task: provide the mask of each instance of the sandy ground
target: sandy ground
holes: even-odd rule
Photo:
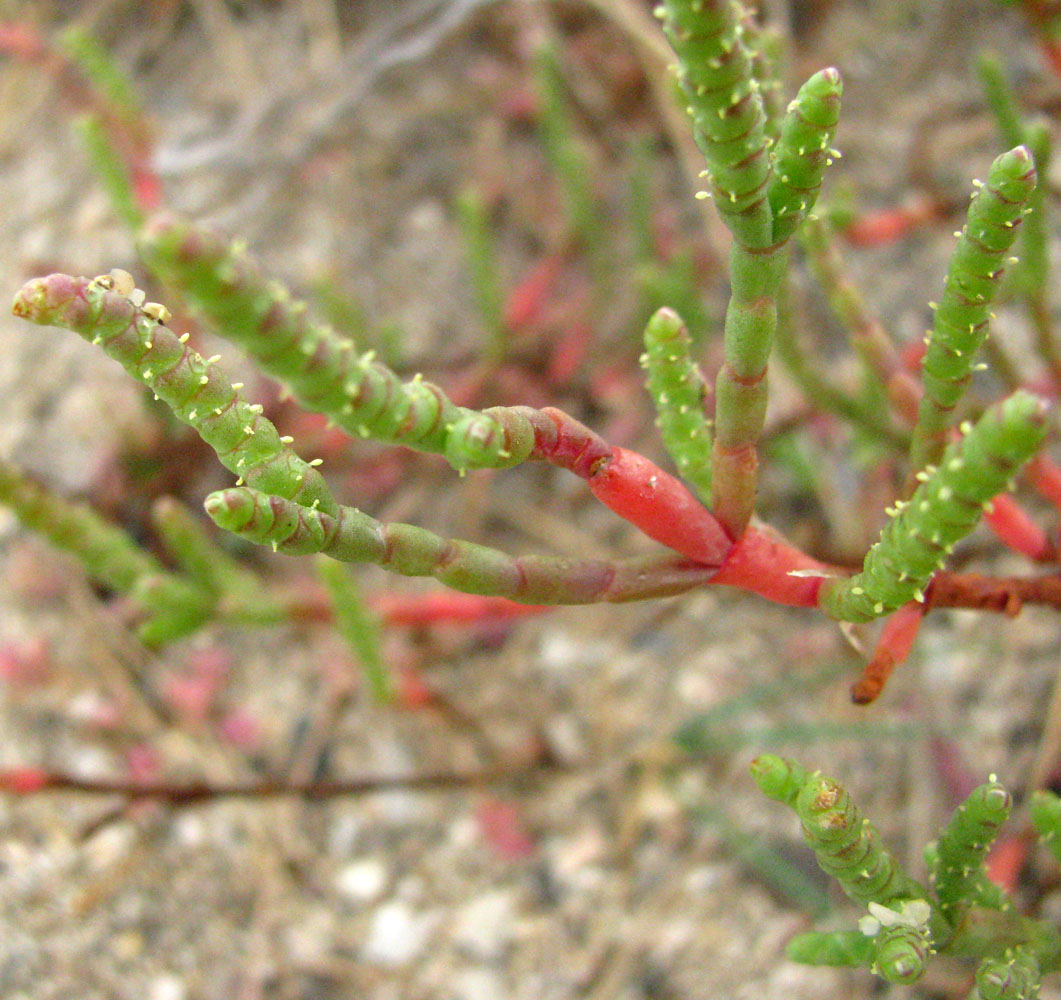
[[[856,710],[846,696],[860,661],[833,625],[736,595],[712,592],[638,606],[564,609],[502,628],[386,634],[388,660],[417,670],[441,700],[421,711],[376,706],[361,688],[342,647],[327,629],[218,630],[154,656],[137,646],[73,568],[4,518],[0,530],[0,645],[44,644],[39,677],[8,670],[0,682],[0,765],[36,765],[86,778],[123,778],[137,766],[174,782],[406,778],[409,783],[327,799],[230,797],[179,805],[64,792],[0,799],[0,996],[14,1000],[337,998],[773,1000],[965,996],[969,970],[941,965],[914,990],[885,990],[866,973],[803,969],[783,960],[784,941],[810,924],[813,898],[832,904],[832,926],[849,926],[858,916],[817,873],[790,817],[755,793],[746,766],[759,749],[791,753],[847,782],[912,868],[952,803],[948,752],[978,778],[993,771],[1021,797],[1037,767],[1054,763],[1043,743],[1057,664],[1057,618],[1031,610],[1014,622],[965,614],[934,614],[914,657],[875,707]],[[608,206],[621,218],[632,134],[660,134],[658,110],[641,74],[655,58],[589,6],[475,2],[159,4],[150,16],[116,0],[77,10],[135,77],[149,109],[168,206],[238,233],[272,270],[306,295],[323,287],[361,302],[372,330],[401,328],[405,363],[450,386],[466,374],[484,341],[453,205],[468,182],[499,197],[498,242],[506,286],[565,240],[562,213],[533,129],[519,119],[534,41],[554,37],[577,100],[579,134]],[[1001,48],[1030,101],[1046,107],[1056,95],[1016,17],[990,3],[866,4],[803,4],[794,62],[799,75],[834,61],[845,73],[844,159],[831,183],[870,208],[902,201],[916,176],[960,197],[998,149],[970,63],[985,40]],[[8,58],[1,66],[0,289],[57,268],[90,275],[123,266],[143,280],[130,239],[88,173],[59,84],[41,65]],[[66,494],[108,498],[127,516],[114,475],[117,450],[158,433],[139,392],[117,367],[75,336],[0,320],[0,449]],[[437,462],[405,459],[367,506],[375,515],[527,551],[649,551],[568,477],[536,469],[458,481]],[[850,252],[850,264],[872,304],[903,337],[918,337],[938,288],[954,222],[893,247]],[[589,405],[587,373],[561,388],[559,403],[662,461],[645,399],[629,395]],[[602,341],[586,364],[637,357],[636,332],[621,326],[630,283],[613,279],[614,308],[597,305]],[[653,182],[680,232],[695,232],[697,205],[673,155],[656,151]],[[714,710],[714,745],[693,760],[678,756],[671,738],[684,722]],[[875,530],[841,479],[832,521],[858,545]],[[205,710],[180,700],[181,680],[214,662],[225,681]],[[793,531],[804,530],[784,472],[769,472],[763,490]],[[1057,914],[1056,875],[1038,863],[1026,898]],[[13,6],[50,33],[71,17],[69,4]],[[808,880],[802,906],[769,882],[781,862]],[[366,592],[418,587],[371,570],[359,575]],[[709,314],[720,317],[725,286],[717,269],[705,279]],[[482,389],[481,405],[525,401],[502,383]],[[190,501],[225,480],[199,462]],[[708,221],[701,256],[717,255],[717,227]],[[275,559],[265,571],[288,576],[311,572]],[[416,783],[417,777],[457,773],[467,781]],[[779,408],[793,394],[779,379]],[[749,858],[753,843],[773,862]]]

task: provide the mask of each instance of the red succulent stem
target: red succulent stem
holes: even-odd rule
[[[1033,486],[1037,491],[1061,512],[1061,468],[1052,459],[1041,453],[1032,459],[1026,468],[1027,474]]]
[[[1057,554],[1056,549],[1043,530],[1013,498],[1007,494],[1001,494],[992,499],[989,509],[985,511],[984,520],[1000,540],[1009,548],[1036,562],[1049,562],[1054,560]]]
[[[925,612],[925,605],[912,601],[898,610],[888,618],[883,627],[871,659],[866,665],[860,678],[851,688],[852,700],[857,704],[864,705],[873,702],[880,694],[894,669],[907,658],[919,631]]]

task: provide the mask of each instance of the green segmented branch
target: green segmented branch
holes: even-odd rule
[[[842,87],[840,73],[830,66],[808,78],[788,107],[782,125],[781,133],[773,152],[774,168],[768,190],[773,220],[773,236],[775,243],[787,240],[815,205],[825,169],[838,154],[831,148],[839,116]]]
[[[909,985],[919,979],[933,950],[926,927],[899,923],[882,927],[873,940],[873,956],[872,971],[891,984]]]
[[[840,76],[833,68],[814,75],[791,105],[778,142],[785,178],[779,180],[766,133],[766,116],[742,34],[739,10],[726,0],[667,0],[657,9],[678,59],[679,78],[689,102],[695,138],[708,163],[709,187],[721,216],[735,237],[730,253],[731,295],[725,320],[724,363],[717,378],[711,509],[733,540],[743,535],[754,509],[757,474],[756,442],[763,428],[767,402],[766,371],[777,323],[777,296],[787,263],[786,241],[816,196],[839,104]],[[774,202],[784,221],[775,234]]]
[[[181,421],[193,427],[215,451],[222,464],[246,482],[267,491],[332,512],[339,508],[317,469],[297,456],[263,415],[261,405],[248,403],[216,364],[217,358],[205,359],[186,345],[187,335],[179,337],[160,322],[162,307],[139,304],[115,289],[112,276],[91,279],[55,274],[28,282],[15,296],[13,314],[39,324],[66,327],[98,346],[162,399]]]
[[[796,799],[810,776],[806,769],[794,760],[771,754],[761,754],[752,762],[751,769],[753,778],[762,792],[770,798],[783,803],[791,808],[795,808]]]
[[[691,355],[691,343],[688,331],[679,316],[671,310],[664,308],[656,312],[647,325],[644,334],[645,351],[640,360],[648,375],[647,386],[657,409],[657,423],[665,446],[683,479],[690,483],[701,500],[709,504],[711,493],[711,423],[703,411],[710,389]]]
[[[214,603],[213,596],[206,590],[170,572],[121,528],[106,521],[89,506],[65,500],[31,479],[10,463],[0,460],[0,503],[10,509],[24,526],[38,532],[55,546],[72,554],[94,580],[116,593],[131,595],[139,606],[149,612],[149,616],[139,627],[138,633],[143,641],[153,646],[173,640],[194,630],[209,617]]]
[[[911,448],[911,464],[915,471],[937,461],[944,449],[953,420],[953,413],[971,377],[975,355],[987,334],[992,302],[998,293],[1006,259],[1014,243],[1026,204],[1036,184],[1036,170],[1028,148],[1020,146],[998,157],[991,166],[986,183],[978,187],[951,259],[942,300],[935,309],[933,328],[928,335],[922,370],[923,395]]]
[[[817,772],[809,773],[795,761],[773,755],[761,755],[753,764],[753,775],[762,790],[771,797],[791,805],[801,821],[805,840],[815,852],[820,867],[838,880],[847,895],[862,903],[874,902],[884,905],[898,899],[923,899],[928,895],[923,887],[904,873],[896,859],[880,843],[880,834],[864,817],[847,792],[836,783]]]
[[[808,965],[838,967],[868,967],[873,961],[875,952],[874,939],[857,930],[802,933],[791,939],[786,947],[786,956],[792,961]]]
[[[753,73],[748,51],[741,40],[740,14],[728,0],[665,0],[656,10],[678,59],[678,77],[687,99],[696,142],[707,161],[708,182],[720,214],[739,242],[750,248],[767,248],[773,243],[770,207],[765,194],[771,171],[764,108]]]
[[[1005,891],[988,879],[984,871],[984,860],[1001,827],[1009,816],[1012,800],[1005,788],[992,777],[990,781],[976,788],[954,813],[935,845],[930,845],[931,875],[943,914],[953,922],[959,911],[974,904],[1002,911],[1012,909],[1012,903]]]
[[[1058,862],[1061,863],[1061,799],[1053,792],[1046,790],[1037,790],[1032,797],[1030,805],[1030,813],[1032,821],[1043,843],[1050,851]]]
[[[455,405],[438,386],[416,377],[405,383],[370,351],[359,356],[352,341],[309,319],[304,302],[294,301],[279,283],[268,281],[239,243],[232,244],[220,234],[165,214],[152,218],[140,235],[139,246],[146,262],[164,282],[179,290],[222,336],[240,346],[267,373],[281,382],[303,406],[327,416],[337,425],[355,437],[372,438],[446,456],[458,468],[509,467],[529,458],[534,437],[514,435],[489,415]],[[461,436],[472,432],[487,443],[480,448],[466,448]]]
[[[59,497],[27,476],[12,463],[0,460],[0,503],[9,508],[24,526],[40,533],[54,545],[74,555],[89,575],[102,585],[119,593],[129,593],[140,578],[166,573],[163,566],[120,528],[106,521],[88,505],[69,501]]]
[[[852,578],[824,581],[819,597],[820,606],[832,616],[845,621],[869,621],[914,600],[923,601],[925,587],[951,550],[978,522],[984,504],[1006,489],[1010,480],[1039,449],[1045,437],[1045,402],[1031,394],[1020,391],[986,411],[975,426],[963,425],[964,437],[948,446],[938,467],[930,467],[917,475],[921,483],[908,501],[898,501],[878,542],[867,552],[862,571]]]
[[[711,579],[712,569],[674,557],[610,562],[599,560],[536,556],[515,557],[488,547],[461,540],[447,539],[409,524],[383,524],[353,507],[340,507],[334,515],[250,488],[238,487],[212,493],[205,501],[206,512],[220,527],[255,542],[272,545],[276,551],[294,555],[321,552],[343,562],[371,562],[402,575],[433,577],[453,589],[476,594],[503,596],[526,604],[577,604],[604,601],[619,602],[678,593]]]
[[[1034,951],[1026,947],[1016,947],[1001,957],[986,958],[977,969],[976,980],[980,1000],[1035,1000],[1039,995],[1041,979],[1040,967]]]
[[[863,815],[846,790],[833,781],[816,773],[810,775],[797,796],[795,809],[801,821],[805,839],[815,852],[820,867],[838,880],[846,895],[862,903],[874,902],[886,905],[895,900],[926,898],[927,891],[904,873],[898,861],[881,845],[879,832]]]

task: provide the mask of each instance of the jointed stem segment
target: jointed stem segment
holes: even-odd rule
[[[1036,169],[1027,148],[1020,146],[996,158],[989,171],[987,182],[979,188],[969,209],[968,220],[953,251],[943,297],[936,310],[922,369],[923,393],[911,448],[911,466],[915,471],[937,462],[946,445],[954,419],[954,411],[970,379],[977,351],[987,334],[992,302],[997,294],[1007,257],[1015,241],[1027,200],[1036,186]]]
[[[710,581],[711,569],[685,559],[667,557],[620,562],[540,556],[513,557],[488,547],[460,540],[446,539],[413,525],[381,523],[354,508],[341,507],[335,517],[284,499],[242,486],[209,495],[205,509],[220,527],[288,554],[325,553],[340,561],[371,562],[398,573],[411,576],[430,576],[455,589],[471,593],[501,596],[528,604],[574,604],[630,601],[683,592]]]

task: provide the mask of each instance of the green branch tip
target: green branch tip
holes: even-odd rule
[[[986,183],[980,184],[968,211],[967,223],[958,235],[958,241],[952,253],[942,299],[935,308],[933,327],[927,338],[927,348],[922,365],[923,395],[911,447],[911,463],[915,470],[937,461],[947,442],[956,407],[970,381],[978,351],[988,333],[992,305],[998,294],[1004,270],[1025,212],[1025,207],[1036,185],[1036,171],[1030,151],[1023,144],[999,156],[991,165]]]
[[[824,583],[818,603],[826,612],[842,621],[869,621],[891,612],[911,601],[924,601],[925,590],[933,574],[944,566],[950,551],[977,525],[985,504],[1008,488],[1012,478],[1041,447],[1046,435],[1047,404],[1040,397],[1021,390],[988,409],[975,425],[962,424],[963,437],[947,448],[938,464],[918,474],[919,485],[908,501],[897,501],[878,542],[867,552],[862,571],[854,577]]]
[[[936,843],[929,848],[930,866],[934,886],[944,915],[953,920],[957,911],[975,905],[1000,910],[1010,910],[1013,905],[1005,891],[988,879],[984,870],[984,862],[990,848],[1010,813],[1013,799],[993,775],[990,781],[976,788],[956,810]]]
[[[752,70],[750,55],[741,39],[742,31],[739,12],[729,0],[665,0],[655,11],[678,58],[678,77],[686,97],[696,141],[707,162],[708,189],[715,200],[718,211],[739,242],[749,247],[767,247],[772,241],[771,213],[766,191],[771,172],[764,106]]]
[[[764,754],[757,757],[751,764],[752,775],[761,791],[770,798],[794,808],[797,796],[809,778],[807,770],[796,761],[771,754]]]
[[[775,242],[782,242],[788,239],[811,210],[817,199],[825,169],[839,154],[831,148],[839,117],[843,81],[838,70],[830,66],[813,75],[802,87],[786,111],[780,136],[773,151],[774,168],[769,187],[769,198],[773,219],[773,237]]]
[[[334,511],[339,508],[316,466],[320,461],[306,462],[293,452],[264,414],[262,405],[247,402],[217,363],[218,357],[204,359],[187,345],[187,334],[179,337],[164,324],[169,312],[159,305],[145,302],[143,292],[135,289],[124,295],[116,272],[92,279],[56,274],[28,282],[15,297],[14,314],[37,323],[68,328],[99,347],[166,403],[178,419],[194,428],[205,442],[213,448],[222,464],[242,480],[269,492]]]
[[[699,498],[709,504],[711,493],[711,424],[705,413],[705,403],[710,391],[706,381],[692,357],[692,346],[688,331],[680,317],[672,310],[664,308],[657,311],[649,321],[644,332],[645,353],[641,357],[641,362],[648,375],[647,386],[657,412],[657,422],[665,447],[674,461],[681,476],[692,485]]]
[[[307,305],[293,297],[280,283],[269,280],[243,246],[215,231],[164,213],[152,217],[138,236],[138,246],[146,262],[163,281],[180,291],[218,334],[240,346],[268,374],[282,383],[303,407],[322,414],[354,438],[369,438],[455,458],[456,468],[507,467],[525,461],[530,449],[522,435],[520,448],[494,419],[453,403],[439,387],[417,375],[405,382],[372,352],[358,353],[352,340],[311,318]]]

